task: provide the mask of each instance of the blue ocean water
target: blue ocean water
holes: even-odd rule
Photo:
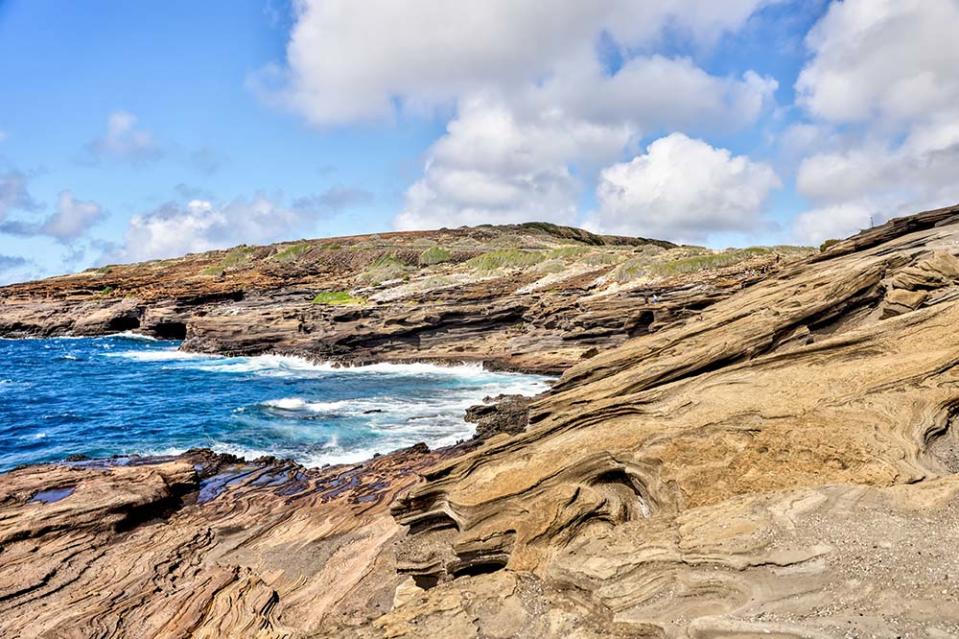
[[[197,446],[250,457],[269,455],[289,457],[307,465],[354,461],[423,441],[432,447],[449,444],[472,435],[473,426],[463,420],[464,409],[488,396],[503,393],[535,394],[547,389],[548,377],[488,372],[477,366],[442,367],[428,364],[396,365],[385,364],[343,369],[282,356],[227,358],[178,351],[176,342],[154,341],[130,334],[110,337],[0,340],[0,471],[22,464],[61,460],[75,453],[95,457],[134,454],[172,454]]]

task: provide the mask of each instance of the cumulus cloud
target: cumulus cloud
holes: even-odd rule
[[[125,111],[118,111],[109,114],[105,133],[94,140],[87,146],[94,158],[107,157],[139,164],[155,160],[161,156],[162,152],[152,133],[138,126],[138,119],[136,115]]]
[[[76,199],[71,191],[66,190],[59,193],[55,212],[40,225],[38,232],[62,241],[74,239],[84,234],[95,224],[105,218],[105,212],[99,204],[93,201],[84,201]]]
[[[402,229],[419,229],[488,223],[506,223],[537,219],[572,224],[576,215],[576,200],[579,184],[568,165],[576,157],[606,157],[622,148],[630,136],[630,128],[595,125],[581,121],[570,121],[558,113],[529,122],[520,122],[509,108],[495,101],[477,98],[464,103],[459,116],[449,123],[446,134],[431,147],[424,177],[407,191],[405,209],[395,220],[396,227]]]
[[[667,28],[694,41],[709,42],[723,32],[737,28],[767,0],[730,0],[719,4],[708,0],[671,0],[652,2],[621,0],[569,3],[516,2],[509,0],[490,0],[479,3],[451,3],[440,0],[414,0],[400,4],[389,0],[372,0],[358,4],[349,0],[302,0],[297,3],[296,21],[287,49],[287,69],[283,70],[285,85],[278,96],[317,124],[332,124],[391,116],[397,103],[415,110],[443,105],[478,90],[512,91],[550,75],[561,75],[569,61],[591,54],[601,32],[633,50],[657,42]]]
[[[448,125],[446,134],[430,148],[423,177],[408,190],[404,210],[394,221],[400,229],[425,228],[447,225],[520,222],[535,219],[567,224],[576,222],[578,198],[586,175],[620,156],[624,147],[650,130],[685,128],[730,129],[755,119],[775,89],[775,82],[748,72],[742,79],[712,77],[686,59],[670,59],[654,56],[629,61],[616,75],[606,76],[595,62],[562,79],[554,79],[509,97],[486,93],[462,98],[457,116]]]
[[[740,156],[733,156],[728,150],[714,147],[705,142],[675,133],[651,142],[645,153],[628,162],[613,165],[602,171],[597,189],[598,209],[590,221],[591,226],[607,232],[651,236],[688,242],[704,241],[715,231],[754,231],[764,223],[761,217],[767,197],[771,191],[780,186],[780,181],[770,166]]]
[[[240,244],[261,244],[285,240],[339,209],[354,205],[363,197],[358,189],[352,193],[345,187],[337,187],[317,196],[300,197],[287,206],[280,198],[259,193],[251,197],[239,197],[227,202],[196,198],[183,202],[170,202],[131,218],[126,232],[123,246],[106,254],[106,260],[133,261],[174,257],[186,254],[230,247]]]
[[[959,88],[959,47],[955,47],[955,35],[959,22],[959,5],[953,0],[849,0],[835,3],[808,35],[807,44],[814,56],[797,80],[798,99],[812,114],[833,121],[862,121],[877,118],[890,121],[909,120],[955,106]]]
[[[731,131],[754,122],[772,101],[776,81],[749,71],[737,76],[712,76],[687,57],[664,57],[650,52],[666,38],[706,47],[724,33],[738,29],[769,0],[666,0],[655,2],[605,0],[583,3],[543,3],[502,0],[462,4],[433,0],[392,1],[302,0],[298,5],[284,68],[267,70],[267,96],[295,110],[317,125],[333,125],[413,114],[453,113],[445,135],[428,150],[423,177],[410,187],[395,226],[404,229],[540,219],[574,224],[580,195],[599,168],[623,156],[624,149],[649,133],[679,129],[691,132]],[[596,43],[614,51],[622,64],[608,65]]]
[[[959,49],[953,43],[959,24],[959,4],[951,0],[848,0],[834,4],[806,38],[813,56],[797,80],[798,100],[823,133],[822,140],[827,149],[812,153],[799,164],[796,187],[814,206],[796,218],[794,231],[798,240],[810,242],[852,234],[874,222],[923,209],[959,202],[959,104]],[[835,133],[845,127],[847,132],[840,136]]]
[[[0,214],[0,233],[26,237],[41,236],[48,236],[65,243],[83,235],[95,224],[105,217],[105,212],[99,204],[93,201],[77,200],[71,191],[65,190],[59,193],[55,210],[44,220],[40,222],[25,221],[21,219],[7,220]],[[8,208],[15,208],[27,211],[34,211],[40,208],[28,195],[22,174],[17,174],[17,179],[11,192],[18,195],[17,199],[11,197],[12,205]],[[0,213],[3,213],[4,187],[3,176],[0,176]]]

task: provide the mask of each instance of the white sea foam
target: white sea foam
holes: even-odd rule
[[[256,356],[227,358],[213,362],[200,364],[196,367],[209,372],[232,373],[258,373],[268,375],[288,375],[298,373],[324,373],[340,375],[352,374],[404,376],[445,376],[461,378],[479,378],[492,375],[522,379],[529,376],[510,373],[492,373],[486,370],[479,363],[463,363],[449,366],[430,363],[380,363],[365,365],[348,366],[327,362],[314,362],[298,356],[269,354]]]
[[[202,360],[209,360],[221,358],[220,356],[200,353],[196,353],[171,349],[164,349],[162,350],[126,351],[121,351],[105,354],[106,357],[110,357],[121,358],[135,361],[144,362],[179,361]]]
[[[115,337],[133,340],[155,342],[160,340],[152,336],[140,333],[136,333],[132,331],[125,331],[112,335]]]

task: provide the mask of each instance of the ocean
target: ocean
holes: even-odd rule
[[[356,461],[420,442],[436,448],[472,436],[474,426],[463,420],[465,408],[502,393],[533,395],[548,389],[548,377],[487,371],[478,365],[382,364],[341,369],[288,356],[269,355],[231,358],[178,351],[178,342],[154,340],[131,334],[106,337],[0,340],[0,472],[24,464],[57,461],[76,454],[96,458],[117,455],[166,455],[201,446],[250,458],[266,455],[291,458],[307,466]]]

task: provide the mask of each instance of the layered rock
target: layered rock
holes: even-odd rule
[[[363,465],[307,471],[275,459],[249,463],[202,454],[121,466],[45,466],[18,470],[0,478],[0,633],[13,636],[430,637],[949,637],[959,633],[959,342],[959,206],[889,222],[796,263],[761,254],[759,267],[709,270],[704,286],[725,291],[705,306],[644,331],[624,329],[581,360],[549,352],[536,362],[576,360],[550,392],[530,403],[474,412],[494,435],[469,447],[431,453],[419,450],[384,456]],[[590,316],[614,321],[618,294],[644,312],[692,284],[692,276],[663,277],[668,286],[641,304],[649,283],[622,292],[590,273],[588,284],[603,289]],[[401,346],[365,352],[359,342],[350,344],[357,357],[401,356]],[[517,283],[533,274],[518,269],[497,277]],[[530,308],[528,283],[509,293]],[[521,337],[548,329],[551,314]],[[722,289],[723,272],[739,274]],[[350,316],[358,329],[369,316]],[[563,298],[571,310],[585,302]],[[235,302],[254,305],[253,294]]]
[[[655,330],[702,309],[760,278],[761,274],[804,252],[787,248],[719,253],[652,240],[594,235],[578,229],[534,224],[352,237],[260,247],[242,247],[170,260],[96,269],[77,274],[0,289],[0,336],[100,335],[132,330],[163,338],[185,339],[183,349],[232,355],[252,355],[272,352],[352,363],[375,361],[475,361],[515,370],[558,373],[580,359],[642,333]]]

